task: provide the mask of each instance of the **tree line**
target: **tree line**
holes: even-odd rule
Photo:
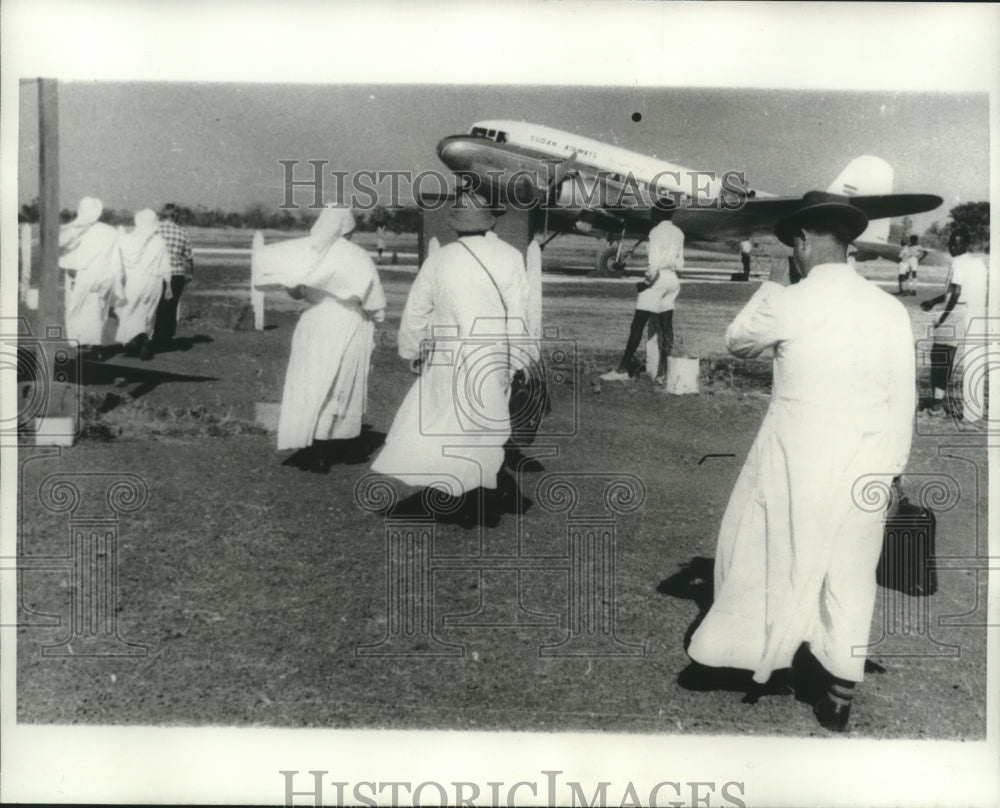
[[[303,207],[296,210],[272,209],[256,202],[241,211],[226,211],[198,206],[193,207],[179,206],[179,222],[180,226],[263,230],[267,229],[296,231],[309,229],[316,218],[316,211]],[[963,224],[969,229],[971,236],[971,249],[975,251],[987,251],[989,247],[990,229],[990,202],[966,202],[951,208],[948,221],[934,223],[920,235],[920,243],[925,246],[946,251],[950,232],[956,225]],[[417,208],[392,209],[378,206],[370,211],[355,211],[356,229],[360,231],[373,231],[381,226],[394,233],[415,233],[420,229],[421,213]],[[132,226],[135,212],[105,208],[100,220],[112,225]],[[912,220],[906,217],[891,226],[889,239],[896,241],[904,239],[912,233]],[[21,206],[18,218],[19,222],[37,222],[39,218],[38,199]],[[75,212],[64,208],[61,212],[61,220],[66,223],[74,218]]]
[[[918,234],[920,245],[946,252],[951,231],[958,225],[965,225],[970,233],[970,250],[977,252],[985,252],[989,250],[990,228],[990,202],[967,202],[951,208],[948,221],[932,223],[922,234]],[[913,223],[911,217],[905,217],[890,226],[888,239],[891,244],[908,239],[913,232]]]
[[[199,206],[191,207],[178,205],[178,223],[183,227],[192,227],[298,231],[309,230],[316,218],[318,211],[303,207],[293,210],[270,208],[258,203],[250,205],[242,211],[227,211]],[[394,233],[416,233],[420,228],[421,212],[415,208],[395,209],[378,206],[370,211],[354,211],[357,231],[373,231],[381,226]],[[134,222],[134,211],[105,208],[100,220],[110,225],[131,227]],[[35,223],[39,221],[39,203],[37,199],[20,207],[18,218],[19,223]],[[75,218],[75,211],[64,208],[59,215],[63,224]]]

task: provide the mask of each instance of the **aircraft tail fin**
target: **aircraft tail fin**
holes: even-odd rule
[[[890,225],[891,220],[887,218],[872,220],[869,225],[863,233],[855,241],[884,245],[888,244]]]
[[[826,190],[830,193],[852,196],[882,195],[892,193],[893,187],[894,173],[890,164],[881,158],[869,155],[854,158]]]
[[[890,164],[883,159],[872,155],[863,155],[852,160],[827,189],[828,192],[849,196],[887,195],[893,192],[894,173]],[[858,241],[886,244],[888,240],[890,220],[885,218],[872,221],[866,231],[859,237]]]

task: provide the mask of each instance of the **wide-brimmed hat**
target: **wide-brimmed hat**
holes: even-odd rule
[[[867,215],[859,208],[851,204],[848,197],[821,191],[809,191],[803,197],[800,206],[792,213],[779,220],[775,225],[774,232],[777,238],[787,246],[792,246],[793,235],[805,225],[808,230],[808,223],[833,220],[843,223],[848,242],[852,241],[864,232],[868,225]]]
[[[501,208],[491,208],[485,199],[477,195],[471,194],[463,194],[455,199],[455,204],[450,211],[447,218],[448,225],[458,233],[487,231],[495,226],[497,217],[502,215],[506,212]]]

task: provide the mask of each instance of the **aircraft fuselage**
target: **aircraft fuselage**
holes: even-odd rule
[[[781,197],[747,188],[743,172],[729,171],[722,173],[687,168],[651,156],[539,124],[501,120],[475,122],[467,134],[444,137],[437,146],[438,157],[457,175],[463,187],[506,205],[544,213],[545,228],[558,232],[604,233],[613,238],[645,238],[654,223],[654,209],[664,210],[689,239],[730,242],[771,233],[774,223],[800,205],[799,197]],[[932,210],[942,203],[941,197],[924,194],[892,194],[892,168],[881,158],[865,155],[854,158],[828,189],[864,210],[870,221],[884,220],[863,235],[883,247],[889,218]]]
[[[720,178],[715,172],[694,170],[605,143],[536,124],[494,120],[475,123],[468,134],[444,137],[436,149],[441,160],[464,181],[466,187],[508,205],[530,209],[543,206],[553,228],[586,232],[591,228],[642,238],[652,225],[650,210],[655,204],[675,209],[688,206],[714,207],[724,192],[729,192],[729,206],[736,207],[744,194],[741,175]]]

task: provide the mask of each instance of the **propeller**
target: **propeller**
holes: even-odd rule
[[[556,164],[546,192],[546,203],[544,207],[544,231],[547,244],[548,238],[548,228],[549,206],[555,204],[562,184],[576,169],[577,154],[575,150],[569,158]]]
[[[571,173],[575,171],[578,153],[574,151],[568,159],[559,163],[555,167],[555,171],[549,188],[554,191],[558,191],[559,187]]]

